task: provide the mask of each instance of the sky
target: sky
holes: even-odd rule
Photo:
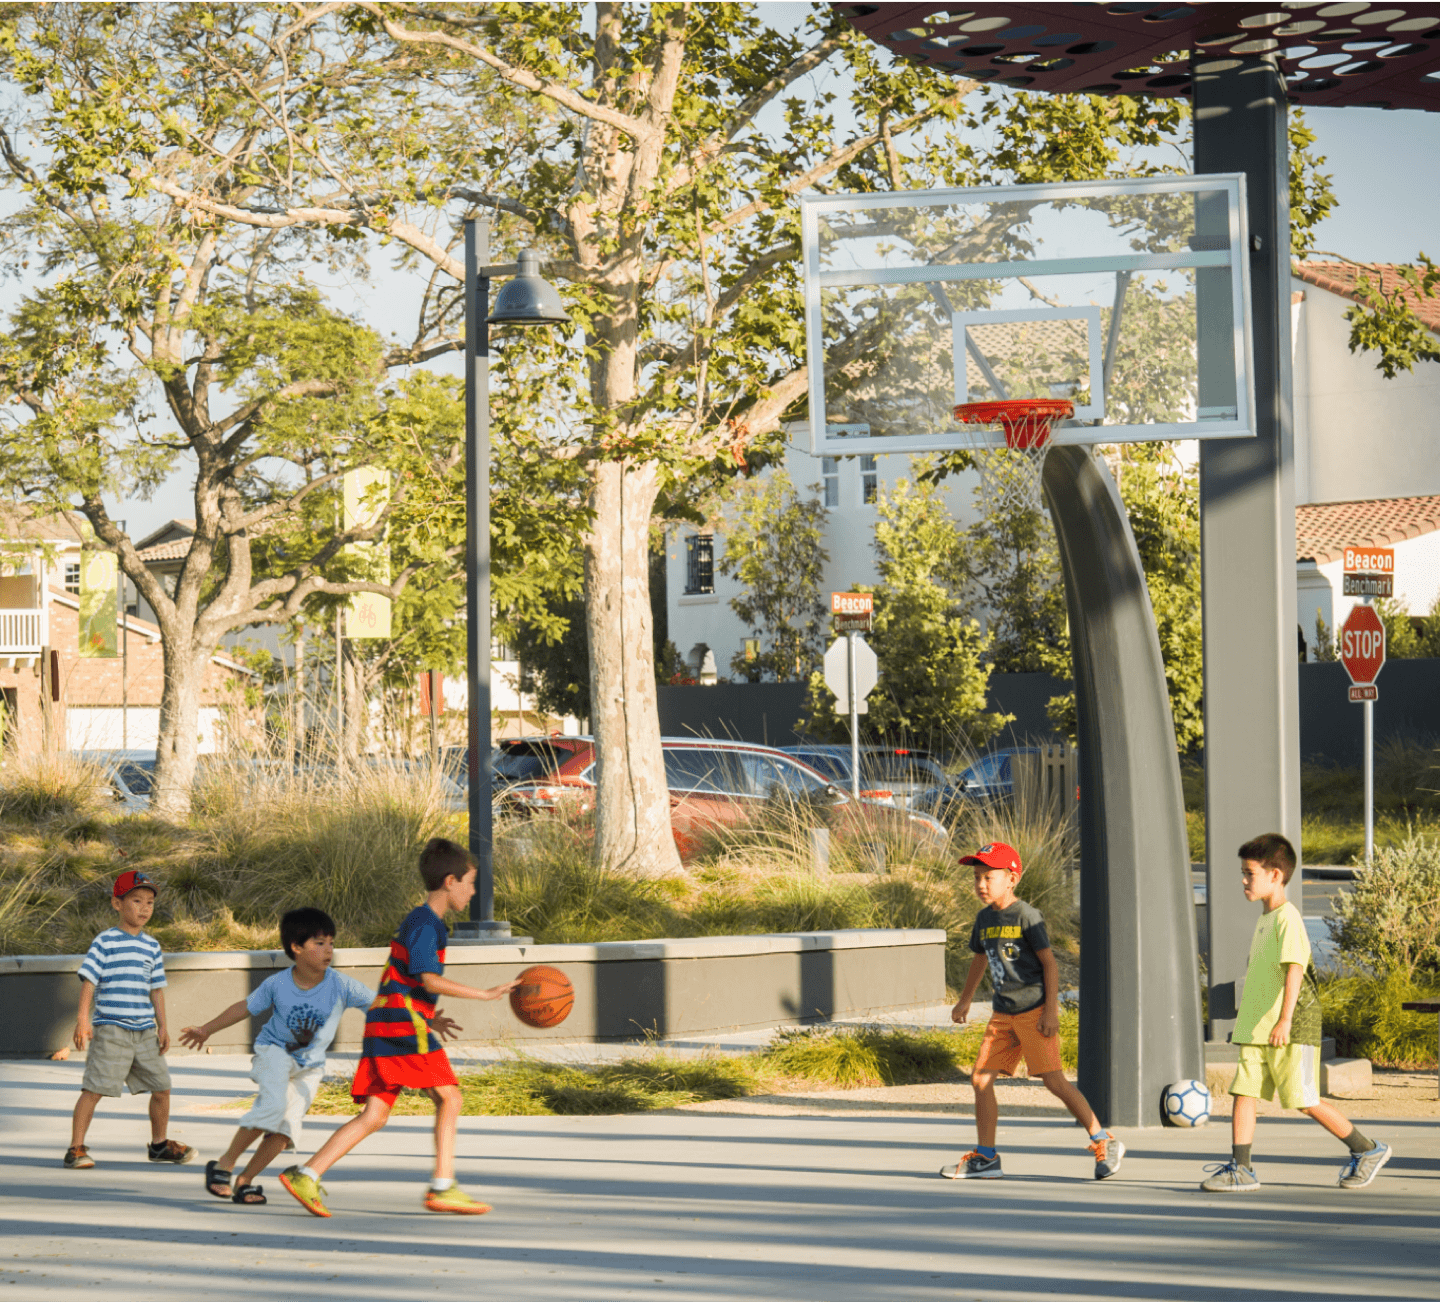
[[[1363,261],[1387,262],[1412,260],[1419,250],[1440,257],[1440,242],[1435,237],[1440,204],[1440,171],[1432,161],[1440,157],[1440,114],[1369,109],[1310,108],[1306,120],[1318,138],[1312,151],[1327,158],[1321,170],[1330,173],[1339,205],[1334,214],[1316,229],[1315,248]],[[386,319],[413,319],[413,285],[382,271],[374,284],[331,285],[338,306],[350,300],[364,316],[383,329]],[[193,514],[184,477],[178,475],[149,499],[111,503],[116,517],[126,519],[131,536],[137,539],[162,526],[169,519]],[[811,6],[787,1],[760,6],[775,27],[798,27]],[[439,368],[459,372],[458,357]],[[513,256],[513,250],[494,249],[496,259]]]

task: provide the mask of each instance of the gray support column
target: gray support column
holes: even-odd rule
[[[1110,470],[1087,447],[1054,447],[1045,461],[1044,490],[1058,540],[1067,598],[1077,703],[1081,801],[1081,976],[1079,1086],[1105,1125],[1158,1126],[1162,1090],[1176,1080],[1204,1078],[1195,922],[1183,799],[1171,708],[1152,608],[1126,512]]]
[[[1204,674],[1210,1019],[1209,1039],[1224,1042],[1233,1024],[1258,906],[1245,902],[1239,882],[1236,848],[1259,832],[1280,831],[1300,845],[1296,574],[1291,369],[1288,141],[1283,79],[1265,58],[1198,59],[1194,67],[1195,172],[1243,172],[1246,178],[1251,264],[1255,439],[1203,441],[1199,454],[1203,572]],[[1207,374],[1207,349],[1201,347],[1201,394],[1228,364]],[[1203,337],[1208,314],[1203,286],[1199,299]]]

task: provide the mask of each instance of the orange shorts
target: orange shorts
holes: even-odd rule
[[[1022,1058],[1031,1077],[1062,1070],[1059,1034],[1047,1037],[1040,1033],[1038,1024],[1044,1010],[1043,1005],[1019,1014],[993,1013],[987,1026],[975,1066],[975,1071],[991,1071],[1008,1076],[1013,1075]]]

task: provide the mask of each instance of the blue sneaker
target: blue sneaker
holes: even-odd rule
[[[1205,1192],[1246,1192],[1259,1189],[1261,1185],[1253,1169],[1239,1164],[1232,1160],[1224,1163],[1212,1164],[1204,1169],[1210,1175],[1200,1186]]]
[[[1350,1189],[1361,1188],[1371,1183],[1380,1170],[1392,1157],[1393,1151],[1389,1145],[1377,1141],[1373,1148],[1365,1152],[1351,1154],[1339,1177],[1338,1183],[1340,1187]]]

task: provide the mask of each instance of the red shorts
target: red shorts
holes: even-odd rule
[[[1039,1076],[1062,1069],[1059,1034],[1042,1036],[1037,1026],[1045,1008],[1043,1004],[1037,1008],[1018,1014],[993,1013],[987,1026],[975,1066],[976,1071],[993,1071],[1001,1075],[1012,1076],[1023,1057],[1030,1076]]]
[[[377,1057],[363,1056],[359,1061],[351,1092],[357,1101],[374,1096],[383,1097],[392,1107],[402,1089],[425,1090],[458,1083],[445,1051],[439,1048],[425,1054],[412,1054]]]

